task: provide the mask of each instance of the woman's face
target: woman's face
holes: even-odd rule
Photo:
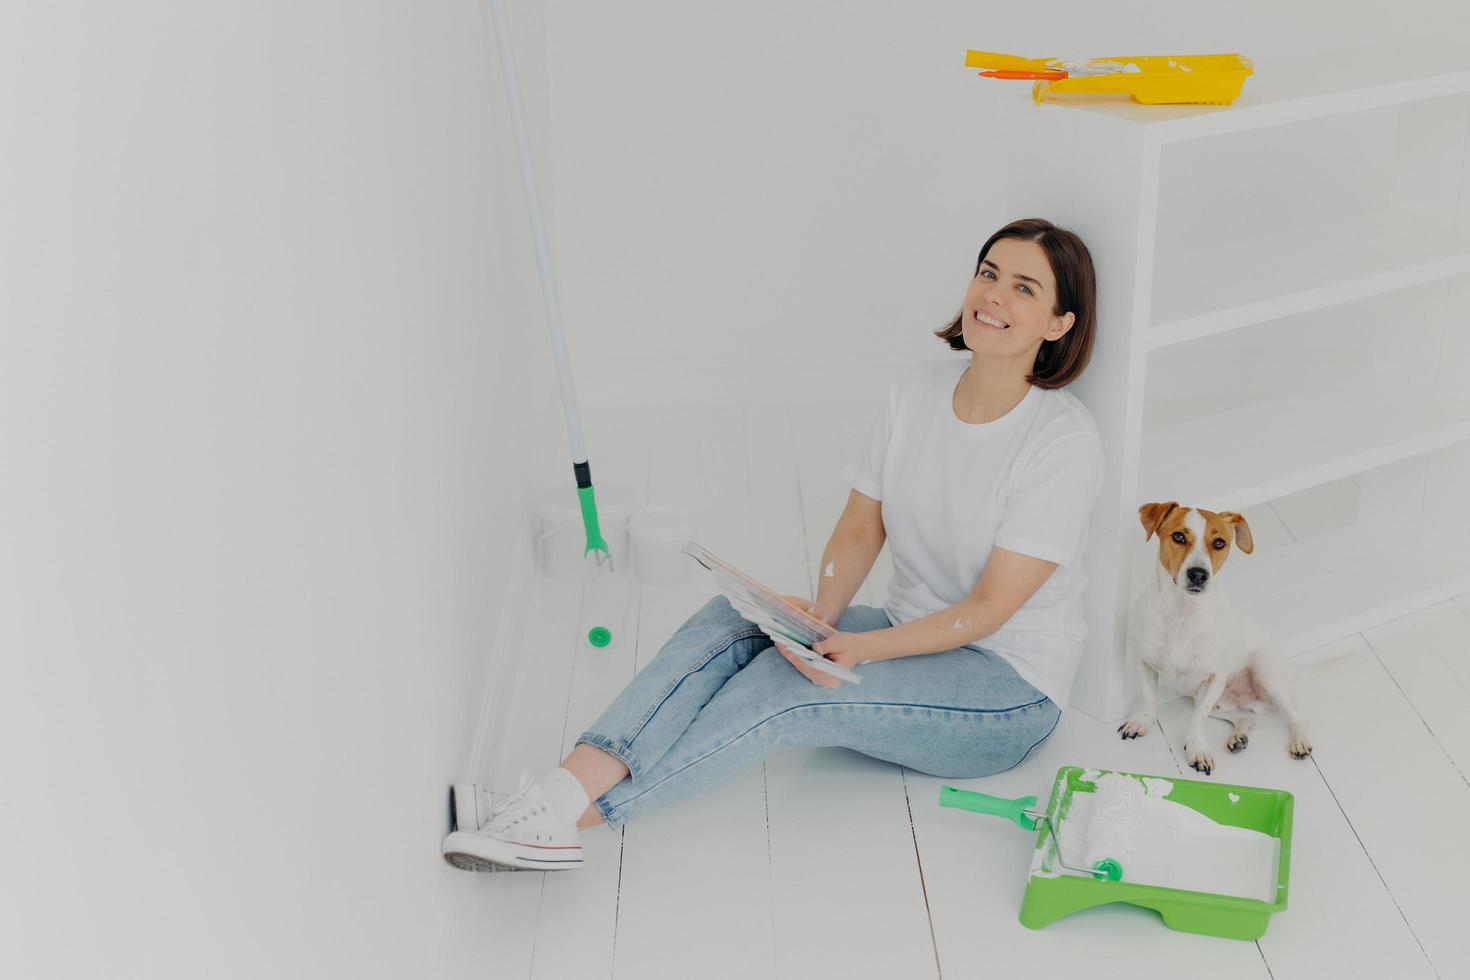
[[[1057,301],[1055,280],[1045,253],[1038,243],[1007,238],[994,242],[965,294],[962,317],[962,337],[970,351],[1021,357],[1038,349],[1042,341],[1060,339],[1070,328],[1075,319],[1071,311],[1056,317],[1052,313]]]

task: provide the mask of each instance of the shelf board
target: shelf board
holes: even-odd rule
[[[1234,555],[1221,580],[1234,605],[1259,624],[1291,654],[1304,652],[1470,590],[1470,573],[1458,548],[1417,545],[1405,533],[1349,527],[1321,537],[1252,556]]]
[[[1370,373],[1346,379],[1335,387],[1304,390],[1287,397],[1263,401],[1144,433],[1139,489],[1149,499],[1175,499],[1213,510],[1242,508],[1470,439],[1470,400],[1440,397],[1411,381],[1388,379]]]
[[[1470,49],[1455,43],[1429,38],[1404,42],[1387,48],[1380,44],[1305,55],[1254,58],[1254,72],[1245,81],[1240,95],[1231,106],[1170,105],[1150,106],[1114,99],[1076,102],[1077,108],[1148,127],[1150,136],[1160,144],[1221,135],[1470,92]]]
[[[1159,261],[1153,306],[1156,324],[1145,333],[1148,348],[1154,349],[1285,317],[1365,299],[1372,296],[1470,272],[1470,235],[1410,213],[1377,213],[1329,227],[1292,230],[1253,241],[1201,246]],[[1303,247],[1304,237],[1314,243],[1311,249]]]

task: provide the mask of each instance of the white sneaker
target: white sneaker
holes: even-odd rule
[[[451,810],[453,822],[452,830],[476,831],[485,826],[504,805],[525,789],[532,778],[529,773],[523,771],[520,777],[518,789],[515,793],[503,793],[487,790],[475,783],[467,782],[454,783],[451,789]]]
[[[441,849],[446,861],[458,868],[473,871],[529,870],[565,870],[579,867],[584,863],[579,833],[574,824],[564,823],[553,811],[535,780],[526,780],[516,793],[490,800],[495,809],[488,822],[474,830],[460,829],[446,836]],[[479,806],[479,792],[471,795]]]

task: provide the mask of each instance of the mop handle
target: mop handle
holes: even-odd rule
[[[563,323],[553,274],[544,221],[537,192],[528,137],[523,118],[518,77],[502,0],[490,0],[513,131],[518,153],[519,167],[532,230],[544,303],[551,332],[554,356],[559,379],[574,463],[585,469],[587,460],[565,340]],[[590,474],[584,478],[583,470],[577,470],[579,487],[590,487]]]

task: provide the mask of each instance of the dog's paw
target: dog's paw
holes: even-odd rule
[[[1151,716],[1144,714],[1129,719],[1119,726],[1117,730],[1124,740],[1139,738],[1147,734],[1152,724]]]
[[[1186,758],[1191,768],[1206,775],[1210,775],[1215,767],[1215,763],[1212,756],[1207,749],[1195,749],[1186,745]]]
[[[1313,748],[1308,738],[1303,734],[1292,738],[1288,745],[1288,752],[1294,758],[1299,760],[1304,759],[1311,755]]]
[[[1246,734],[1232,734],[1227,741],[1227,747],[1230,752],[1234,753],[1238,753],[1244,750],[1249,744],[1249,736]]]

